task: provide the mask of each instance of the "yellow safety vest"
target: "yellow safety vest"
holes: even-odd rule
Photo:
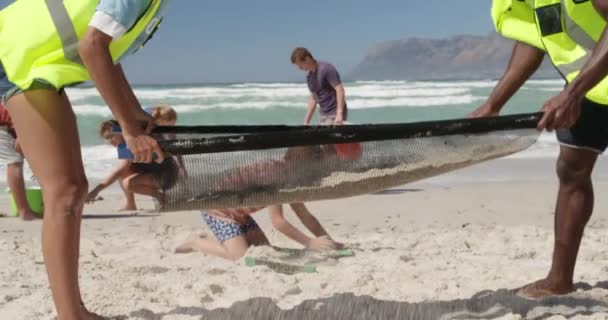
[[[576,77],[585,63],[589,58],[606,25],[604,19],[597,13],[590,0],[493,0],[492,16],[496,30],[504,36],[536,47],[545,51],[549,56],[554,65],[568,83],[572,82]],[[586,94],[587,98],[597,103],[608,105],[608,78],[605,78]]]
[[[0,11],[0,61],[9,80],[19,88],[26,89],[37,79],[50,83],[57,89],[90,80],[88,72],[81,60],[78,51],[78,42],[84,36],[99,0],[18,0]],[[123,57],[136,51],[151,37],[161,22],[168,0],[152,0],[148,8],[131,29],[120,38],[112,41],[110,47],[110,52],[115,64]]]

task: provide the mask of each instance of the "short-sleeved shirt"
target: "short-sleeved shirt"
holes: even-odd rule
[[[337,112],[337,95],[334,87],[341,84],[340,76],[336,68],[332,65],[326,62],[319,61],[317,64],[318,66],[316,70],[312,71],[307,74],[307,82],[309,90],[315,97],[319,105],[320,109],[319,109],[321,116],[335,116]],[[346,121],[347,115],[346,101],[345,103],[343,116]]]
[[[115,39],[119,38],[132,28],[138,20],[145,12],[151,4],[151,0],[101,0],[98,5],[89,25],[99,30]]]

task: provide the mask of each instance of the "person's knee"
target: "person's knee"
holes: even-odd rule
[[[245,255],[246,251],[247,250],[234,250],[227,253],[227,258],[232,261],[237,261]]]
[[[77,179],[67,179],[63,181],[59,181],[52,186],[47,186],[43,188],[43,192],[45,195],[45,213],[53,214],[54,213],[69,216],[79,214],[84,203],[88,192],[88,182],[86,178],[81,178]]]
[[[565,157],[559,156],[556,167],[557,174],[561,184],[575,185],[579,185],[584,183],[588,183],[591,179],[591,175],[593,168],[594,162],[588,161],[583,161],[576,157]]]
[[[133,192],[133,189],[134,185],[132,177],[127,177],[121,180],[121,184],[124,190],[128,192]]]

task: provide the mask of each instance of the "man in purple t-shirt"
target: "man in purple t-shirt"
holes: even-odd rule
[[[291,60],[299,69],[307,72],[307,82],[311,95],[309,101],[305,121],[305,125],[309,124],[317,104],[320,106],[320,124],[332,124],[341,125],[347,118],[347,109],[344,88],[341,82],[339,74],[334,66],[326,62],[316,61],[312,55],[306,48],[298,47],[292,53]]]

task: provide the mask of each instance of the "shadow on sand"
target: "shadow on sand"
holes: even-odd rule
[[[208,310],[202,307],[177,307],[171,311],[156,313],[148,309],[135,310],[128,315],[106,318],[124,320],[134,318],[140,319],[161,320],[167,317],[183,316],[198,317],[205,319],[225,320],[232,319],[263,319],[284,320],[291,319],[306,320],[329,319],[353,319],[360,320],[383,319],[439,320],[466,319],[490,319],[513,314],[515,319],[529,319],[540,320],[559,315],[569,318],[579,315],[588,315],[600,312],[608,312],[608,304],[602,300],[597,300],[578,294],[556,297],[551,297],[540,300],[529,300],[516,295],[510,290],[503,289],[496,291],[484,291],[476,294],[469,299],[413,303],[379,300],[369,296],[356,296],[350,293],[337,294],[329,298],[304,301],[290,310],[282,310],[269,298],[255,298],[235,303],[229,308]],[[587,284],[576,285],[583,290],[595,288],[608,288],[608,282],[602,282],[593,287]]]
[[[407,193],[414,192],[418,192],[425,191],[422,189],[402,189],[396,188],[398,189],[388,189],[374,193],[374,195],[390,195]]]

